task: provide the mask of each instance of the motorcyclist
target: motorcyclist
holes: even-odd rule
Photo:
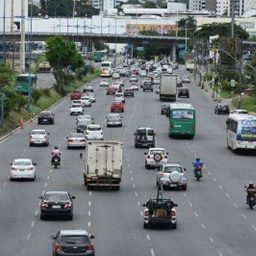
[[[247,204],[249,201],[249,196],[253,194],[255,197],[256,191],[256,187],[253,182],[249,182],[249,183],[248,187],[245,186],[247,194]]]
[[[200,168],[202,170],[204,164],[205,163],[201,161],[199,157],[198,157],[195,159],[197,160],[192,163],[194,168],[194,176],[196,174],[196,170]]]
[[[54,150],[53,148],[51,155],[52,153],[51,163],[53,166],[53,159],[56,157],[58,157],[59,165],[61,161],[61,153],[57,145],[56,147],[55,145]]]

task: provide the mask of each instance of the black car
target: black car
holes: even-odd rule
[[[47,217],[52,216],[59,216],[66,217],[71,220],[73,219],[73,199],[75,199],[75,197],[70,195],[68,192],[64,191],[48,191],[43,194],[43,195],[39,197],[41,199],[40,206],[40,219],[43,220]]]
[[[134,91],[133,90],[129,88],[125,88],[124,91],[124,97],[134,97]]]
[[[39,113],[38,118],[38,124],[54,124],[54,114],[50,111],[43,111]]]
[[[65,256],[65,255],[69,256],[73,255],[82,256],[95,256],[95,249],[94,244],[90,240],[95,238],[94,236],[89,234],[86,230],[77,230],[73,229],[71,230],[62,230],[58,231],[56,235],[52,235],[51,237],[53,240],[53,251],[52,255],[55,256]]]
[[[179,89],[178,93],[178,97],[185,97],[189,98],[190,96],[190,92],[188,88],[184,87],[183,87]]]
[[[161,114],[164,115],[167,113],[168,108],[170,104],[166,103],[162,104],[161,105]]]
[[[145,148],[151,147],[155,147],[155,132],[153,128],[141,127],[139,127],[134,134],[135,138],[135,146],[136,148],[141,147],[147,147]]]
[[[230,111],[229,105],[228,104],[218,103],[217,104],[215,107],[215,114],[224,114],[229,115]]]
[[[95,123],[91,120],[93,119],[84,119],[77,122],[77,129],[76,127],[77,133],[84,133],[85,129],[86,131],[87,125],[89,125]]]
[[[149,91],[153,92],[153,84],[149,81],[145,81],[142,86],[143,92],[145,91]]]

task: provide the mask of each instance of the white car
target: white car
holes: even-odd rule
[[[118,72],[114,72],[112,75],[112,79],[120,79],[120,76]]]
[[[140,77],[146,77],[147,74],[145,70],[141,70],[140,73]]]
[[[36,177],[36,167],[34,167],[38,164],[32,162],[32,160],[30,159],[15,159],[12,163],[10,167],[10,179],[11,181],[15,179],[30,179],[34,181],[35,181]]]
[[[243,109],[237,109],[233,111],[229,114],[240,114],[238,115],[242,114],[246,114],[245,115],[249,114],[247,110]]]
[[[189,76],[183,76],[182,78],[182,82],[185,83],[190,83],[190,79]]]
[[[92,125],[87,125],[87,127],[85,131],[85,136],[87,140],[102,140],[104,139],[103,132],[103,127],[102,129],[101,125],[95,124],[90,124]]]
[[[102,87],[108,87],[109,85],[109,84],[108,80],[104,79],[103,78],[100,82],[99,86]]]
[[[125,103],[125,101],[124,94],[121,92],[117,92],[114,94],[114,98],[117,99],[118,99],[124,103]]]
[[[88,96],[91,102],[91,103],[95,103],[96,101],[95,94],[93,93],[87,93],[86,96]]]
[[[153,80],[153,84],[158,84],[156,85],[160,84],[160,78],[159,77],[155,77]]]
[[[149,148],[147,152],[143,153],[145,154],[145,168],[149,169],[150,168],[154,168],[158,167],[162,164],[167,162],[168,158],[168,154],[164,148]]]
[[[49,133],[45,132],[47,131],[43,129],[35,129],[31,131],[30,136],[29,142],[29,146],[38,145],[42,145],[47,146],[49,145],[49,141],[48,137]]]
[[[71,133],[67,138],[67,149],[74,148],[84,148],[85,150],[86,144],[86,140],[84,134],[80,133]]]
[[[130,83],[135,82],[135,83],[138,82],[138,78],[137,75],[133,74],[132,74],[130,78]]]
[[[71,104],[70,109],[70,115],[82,115],[84,113],[84,109],[82,104],[74,103],[76,104],[72,103],[74,104]]]
[[[81,99],[81,104],[85,107],[91,107],[91,101],[89,97],[90,96],[82,96]]]

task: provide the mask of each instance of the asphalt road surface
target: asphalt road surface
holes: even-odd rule
[[[75,129],[75,117],[68,116],[69,97],[52,109],[56,117],[56,124],[43,126],[50,134],[50,147],[29,147],[29,134],[32,129],[39,127],[35,121],[5,140],[0,145],[1,164],[0,183],[0,227],[1,255],[6,256],[24,255],[29,256],[50,256],[52,252],[50,235],[55,233],[60,229],[86,229],[95,236],[96,256],[182,256],[186,255],[201,256],[255,256],[256,214],[245,205],[245,193],[243,187],[251,180],[256,180],[255,163],[255,155],[234,154],[226,148],[225,129],[226,116],[214,115],[214,103],[206,94],[192,84],[188,85],[191,91],[191,99],[178,99],[178,102],[191,102],[197,111],[197,131],[194,140],[169,139],[168,134],[168,119],[160,113],[160,102],[157,93],[138,91],[135,97],[126,99],[122,128],[106,128],[105,119],[110,110],[111,96],[106,96],[105,88],[100,88],[95,81],[96,101],[91,108],[85,110],[95,118],[95,122],[104,125],[104,139],[122,140],[124,144],[123,167],[123,178],[119,192],[107,191],[87,191],[83,184],[82,172],[83,164],[79,157],[80,150],[66,150],[66,136]],[[166,191],[165,195],[171,197],[177,205],[177,230],[173,230],[161,228],[143,229],[142,204],[156,195],[155,178],[156,170],[145,170],[144,165],[144,149],[135,149],[133,133],[138,126],[151,126],[156,129],[157,146],[165,147],[169,153],[169,161],[178,161],[187,169],[188,191]],[[74,221],[57,220],[39,221],[39,196],[46,190],[66,190],[77,197],[74,201]],[[37,180],[33,182],[9,182],[9,166],[13,158],[28,157],[37,163]],[[191,163],[199,155],[206,165],[203,179],[199,183],[193,179]],[[53,145],[59,145],[62,152],[62,167],[54,171],[50,166],[50,156]],[[179,73],[186,74],[183,69]]]

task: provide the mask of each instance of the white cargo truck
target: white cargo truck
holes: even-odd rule
[[[177,76],[175,75],[170,74],[166,72],[165,72],[160,75],[160,82],[159,95],[160,101],[165,101],[163,100],[170,101],[176,101],[177,87]]]
[[[84,178],[84,185],[87,186],[87,190],[90,190],[95,187],[109,187],[115,190],[120,190],[120,185],[122,174],[122,143],[119,141],[89,141],[87,147],[87,152],[85,161],[84,174],[83,172]]]

